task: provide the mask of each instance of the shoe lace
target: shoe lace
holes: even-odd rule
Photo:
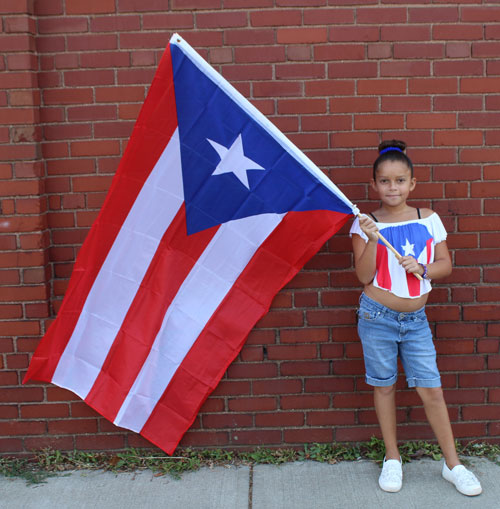
[[[470,486],[477,485],[478,481],[474,474],[468,470],[464,469],[465,470],[460,471],[458,475],[458,481],[463,484]]]
[[[391,464],[385,464],[383,468],[382,475],[383,478],[388,481],[399,481],[401,477],[400,469],[397,465]]]

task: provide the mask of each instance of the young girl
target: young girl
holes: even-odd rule
[[[414,387],[422,400],[427,418],[435,434],[445,459],[441,475],[455,485],[459,492],[471,496],[480,494],[482,489],[478,479],[459,462],[436,362],[436,354],[424,307],[431,289],[431,280],[446,277],[452,272],[451,261],[446,242],[446,232],[438,215],[429,209],[417,209],[406,204],[409,195],[416,185],[412,162],[405,153],[406,143],[396,140],[380,144],[378,158],[374,161],[371,185],[380,197],[381,207],[372,214],[356,218],[351,228],[356,274],[364,286],[358,314],[358,332],[362,343],[366,373],[366,382],[374,387],[374,403],[386,450],[379,486],[385,491],[398,492],[402,485],[402,466],[397,444],[395,390],[397,375],[397,357],[401,358],[409,387]],[[377,232],[381,233],[402,256],[399,260],[378,239]]]

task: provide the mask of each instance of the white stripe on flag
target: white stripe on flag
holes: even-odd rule
[[[262,243],[281,221],[285,214],[266,214],[246,218],[226,223],[221,226],[183,283],[168,310],[149,354],[141,370],[114,421],[116,425],[139,432],[143,427],[181,363],[210,318]]]
[[[179,137],[177,128],[142,188],[119,232],[92,286],[72,335],[59,361],[52,380],[54,384],[70,389],[85,400],[96,379],[157,249],[161,239],[184,201]]]

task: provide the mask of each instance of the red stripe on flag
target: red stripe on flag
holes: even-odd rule
[[[406,273],[406,274],[408,289],[410,297],[418,297],[420,294],[420,282],[414,274],[410,273]]]
[[[431,263],[432,255],[433,243],[434,239],[432,238],[431,238],[427,240],[426,244],[427,260],[427,264]]]
[[[380,244],[377,244],[376,266],[379,267],[376,278],[379,286],[384,289],[391,290],[392,283],[389,269],[388,268],[388,251],[386,247]]]
[[[183,205],[165,234],[123,322],[119,332],[102,367],[101,372],[85,400],[89,405],[111,421],[113,421],[142,367],[150,351],[167,310],[183,282],[217,231],[216,227],[188,236],[186,227],[185,206]]]
[[[73,332],[85,302],[100,269],[141,189],[177,127],[177,119],[170,49],[169,45],[162,58],[148,95],[142,108],[125,152],[111,186],[105,202],[78,255],[67,291],[57,318],[36,349],[23,383],[30,379],[51,381],[59,360]]]
[[[308,212],[289,212],[282,221],[261,246],[219,306],[178,369],[142,430],[141,434],[171,455],[185,432],[193,422],[202,404],[214,389],[229,365],[239,353],[252,327],[268,310],[274,296],[300,269],[304,264],[351,216],[329,211],[312,211]]]

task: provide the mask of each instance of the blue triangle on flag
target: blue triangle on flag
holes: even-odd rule
[[[294,157],[257,121],[220,87],[216,84],[175,45],[171,45],[173,72],[180,142],[187,229],[190,234],[233,220],[266,213],[285,213],[289,211],[330,210],[351,214],[352,209],[323,184]]]

